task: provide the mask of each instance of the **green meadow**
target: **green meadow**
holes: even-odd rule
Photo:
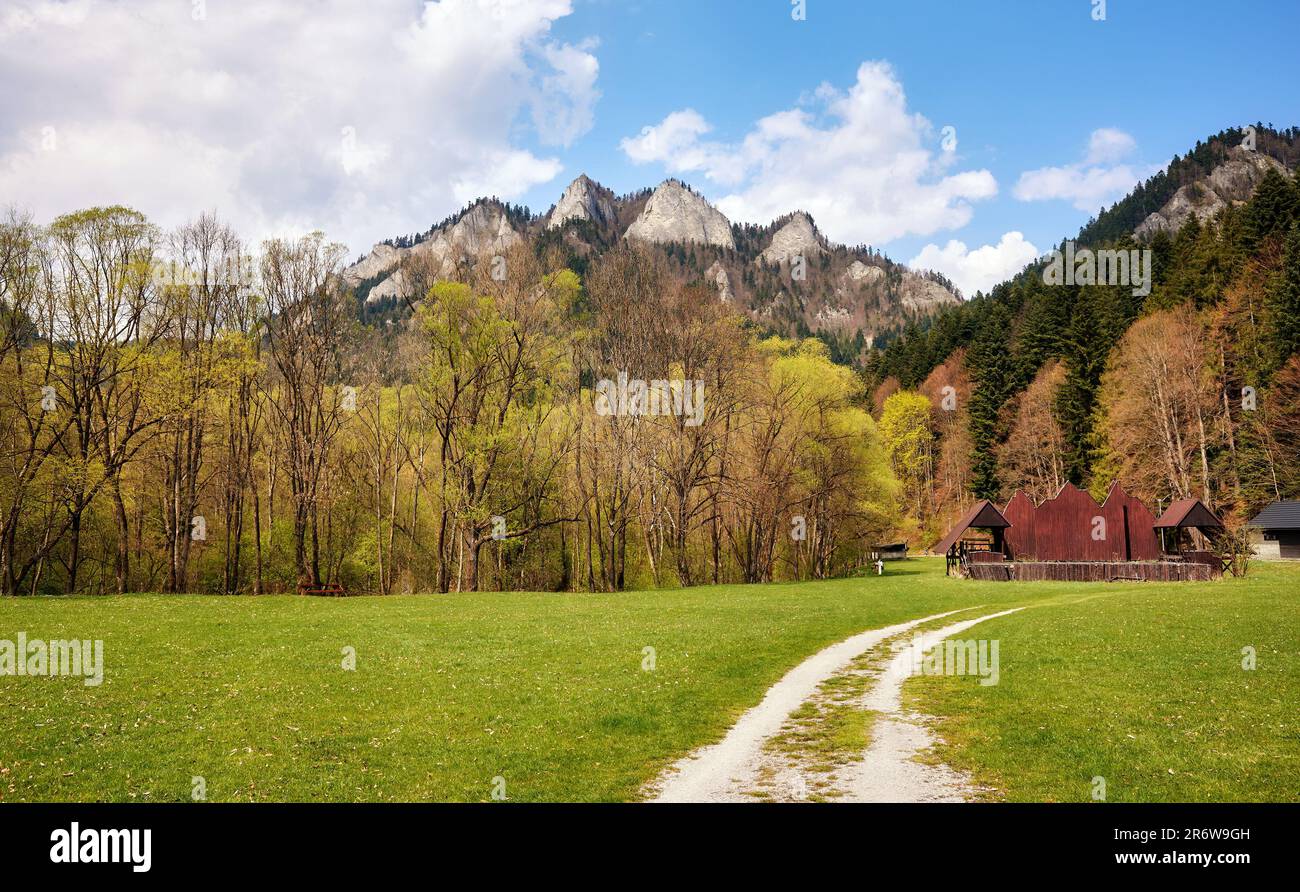
[[[945,739],[939,754],[992,789],[995,799],[1087,800],[1095,777],[1105,777],[1110,800],[1300,799],[1300,567],[1257,566],[1248,578],[1207,585],[997,584],[946,579],[939,559],[891,564],[886,575],[821,582],[603,594],[489,593],[346,598],[162,596],[6,599],[0,602],[0,639],[102,639],[104,683],[92,687],[73,677],[0,676],[0,800],[189,801],[200,777],[208,801],[486,801],[502,790],[510,801],[620,801],[636,798],[645,782],[691,749],[716,740],[788,670],[819,649],[865,629],[962,608],[1028,608],[966,633],[1000,640],[1000,684],[982,688],[973,677],[920,677],[907,682],[906,696],[937,717]],[[1242,647],[1255,647],[1257,669],[1242,669]]]
[[[1151,802],[1248,801],[1300,801],[1300,564],[1253,564],[1247,577],[1208,584],[1075,584],[1059,596],[974,628],[966,635],[1000,640],[1000,682],[984,688],[956,676],[911,678],[905,690],[911,704],[936,717],[943,742],[935,754],[951,765],[969,770],[994,798],[1018,801],[1091,801],[1103,780],[1106,801]]]

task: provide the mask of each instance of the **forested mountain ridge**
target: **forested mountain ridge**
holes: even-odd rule
[[[1139,184],[1125,197],[1083,227],[1076,240],[1081,244],[1090,245],[1110,241],[1139,232],[1149,217],[1162,211],[1181,189],[1204,185],[1218,167],[1248,153],[1264,165],[1274,161],[1281,168],[1294,170],[1300,162],[1300,130],[1294,127],[1281,132],[1257,124],[1253,129],[1255,150],[1245,150],[1242,143],[1252,135],[1244,128],[1229,128],[1197,144],[1186,155],[1175,157],[1165,169]]]
[[[726,224],[691,188],[676,182],[620,198],[580,177],[544,217],[495,201],[478,202],[423,234],[388,241],[355,265],[320,233],[251,245],[210,214],[165,232],[126,206],[87,208],[40,225],[18,210],[0,219],[0,426],[9,458],[0,469],[0,593],[147,591],[271,592],[335,581],[363,591],[566,590],[825,577],[861,571],[884,540],[932,545],[954,515],[979,495],[1001,500],[1017,489],[1041,499],[1073,480],[1100,496],[1115,479],[1152,506],[1193,494],[1236,523],[1271,498],[1300,495],[1300,185],[1278,165],[1245,159],[1261,175],[1250,198],[1141,241],[1131,234],[1066,253],[1083,262],[1111,252],[1105,274],[1053,276],[1046,260],[974,300],[958,303],[941,280],[912,273],[869,248],[835,246],[799,211],[761,227]],[[909,319],[904,335],[878,350],[861,333],[881,319]],[[383,284],[393,293],[366,301]]]
[[[732,224],[688,185],[672,178],[653,189],[619,197],[584,174],[572,181],[554,207],[540,215],[490,199],[481,199],[424,233],[383,242],[344,271],[344,278],[361,300],[363,319],[379,322],[402,317],[413,300],[434,280],[462,278],[483,255],[501,255],[517,240],[582,274],[592,261],[627,239],[663,257],[682,283],[707,284],[763,330],[788,336],[818,335],[841,362],[857,363],[871,344],[888,340],[910,323],[926,319],[940,308],[960,302],[956,288],[940,274],[913,271],[868,246],[837,246],[821,235],[810,215],[796,210],[764,226]]]
[[[954,412],[935,411],[927,447],[933,454],[917,470],[918,523],[931,536],[976,496],[1005,501],[1017,488],[1045,498],[1067,481],[1087,487],[1099,498],[1114,479],[1152,504],[1195,495],[1238,522],[1272,499],[1300,495],[1300,235],[1300,185],[1292,171],[1300,154],[1300,131],[1255,127],[1255,151],[1233,142],[1244,132],[1228,130],[1199,145],[1083,228],[1074,248],[1131,252],[1151,263],[1150,293],[1129,283],[1048,284],[1044,259],[987,294],[941,312],[867,358],[864,373],[876,392],[877,411],[889,413],[888,398],[900,391],[929,395],[932,406],[947,386],[961,397]],[[1193,209],[1168,228],[1144,224],[1190,189],[1207,194],[1248,167],[1256,184],[1245,200],[1219,201],[1205,220]]]
[[[246,593],[312,591],[327,582],[376,593],[493,589],[616,591],[634,587],[829,577],[861,570],[900,526],[897,486],[860,377],[817,340],[768,337],[709,283],[685,280],[690,247],[627,238],[580,256],[581,241],[625,225],[654,199],[647,193],[618,208],[579,183],[556,227],[520,235],[518,210],[483,202],[424,235],[385,244],[363,266],[344,269],[345,249],[320,233],[247,245],[233,228],[208,213],[169,231],[124,206],[87,208],[39,225],[18,209],[0,216],[0,427],[9,459],[0,466],[0,595],[148,591]],[[412,296],[403,324],[359,325],[356,283],[387,281],[397,274]],[[756,240],[702,212],[687,224],[716,239]],[[800,220],[768,249],[810,250],[811,221]],[[677,222],[661,219],[645,235],[652,239]],[[695,201],[676,187],[668,207]]]

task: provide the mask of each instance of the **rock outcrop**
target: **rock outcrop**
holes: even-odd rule
[[[903,267],[892,265],[892,274],[881,266],[855,259],[843,272],[834,291],[835,297],[840,306],[829,306],[819,313],[817,318],[819,322],[847,324],[841,308],[870,305],[883,308],[893,308],[913,314],[933,314],[946,305],[960,303],[960,297],[938,281]],[[865,313],[853,320],[855,324],[870,326],[877,323]]]
[[[829,305],[819,309],[814,318],[818,329],[829,328],[841,328],[849,326],[853,321],[853,314],[852,309]]]
[[[1214,168],[1208,176],[1181,187],[1161,209],[1149,215],[1134,231],[1136,238],[1145,239],[1160,231],[1175,231],[1194,217],[1202,222],[1213,217],[1226,207],[1244,202],[1250,198],[1256,187],[1270,169],[1285,172],[1285,167],[1273,158],[1238,146],[1230,150],[1228,159]]]
[[[716,287],[720,298],[725,304],[734,301],[734,294],[731,286],[729,274],[719,261],[715,261],[705,273],[705,279]]]
[[[503,253],[521,240],[521,236],[512,227],[503,208],[493,202],[481,201],[473,206],[449,227],[438,231],[430,238],[416,245],[412,251],[424,251],[439,257],[450,257],[456,253],[469,257]]]
[[[668,180],[659,186],[648,200],[642,213],[627,230],[626,237],[630,240],[659,244],[670,243],[698,243],[734,249],[735,245],[730,224],[726,217],[703,198],[677,180]]]
[[[589,220],[600,226],[608,225],[615,220],[616,212],[613,197],[606,189],[582,174],[568,186],[548,218],[547,227],[552,229],[561,227],[570,220]]]
[[[351,286],[384,273],[390,273],[367,293],[367,302],[402,296],[407,281],[400,268],[402,262],[409,258],[426,266],[437,277],[447,277],[462,263],[474,261],[485,256],[502,255],[523,238],[512,226],[503,207],[496,202],[484,200],[476,203],[448,225],[435,229],[425,238],[408,249],[380,243],[366,257],[344,270],[341,278]]]
[[[960,303],[958,296],[938,282],[909,270],[903,273],[901,283],[896,291],[901,304],[907,310],[927,313],[936,311],[944,305]]]
[[[342,278],[348,286],[354,288],[363,281],[388,272],[395,268],[400,262],[402,255],[401,250],[387,243],[380,243],[375,245],[370,253],[354,264],[343,271]]]
[[[855,260],[848,268],[845,273],[845,280],[856,285],[864,283],[868,285],[883,281],[886,277],[886,273],[881,267],[867,264],[859,260]]]
[[[810,217],[801,211],[791,217],[773,236],[769,245],[760,255],[761,261],[776,264],[785,263],[797,256],[810,258],[823,252],[824,248],[821,240]]]

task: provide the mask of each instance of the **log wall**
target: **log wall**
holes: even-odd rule
[[[1058,562],[1018,562],[1002,564],[992,563],[988,564],[972,563],[968,568],[969,578],[987,581],[1075,581],[1084,582],[1137,581],[1209,581],[1217,576],[1213,567],[1203,563],[1186,563],[1166,561],[1141,562],[1107,561],[1062,561]]]

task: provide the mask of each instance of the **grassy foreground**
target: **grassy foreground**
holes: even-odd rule
[[[816,650],[861,630],[960,607],[1032,599],[1040,593],[993,584],[974,586],[936,576],[934,561],[892,567],[890,576],[816,583],[705,588],[610,595],[496,593],[355,598],[156,596],[0,600],[0,638],[104,639],[105,681],[94,688],[75,678],[0,677],[0,800],[188,800],[193,776],[205,778],[208,800],[490,800],[498,775],[510,800],[627,800],[663,765],[718,736],[782,674]],[[344,647],[356,648],[355,672],[341,669]],[[643,670],[647,647],[654,648],[654,671]]]
[[[1069,592],[1020,612],[976,626],[966,635],[1000,640],[1000,683],[986,688],[954,675],[911,678],[903,691],[911,704],[940,719],[938,729],[945,742],[935,753],[949,764],[969,770],[999,798],[1020,801],[1091,801],[1096,778],[1105,779],[1105,801],[1300,801],[1300,565],[1255,563],[1247,578],[1206,585],[1074,584]],[[1243,669],[1243,648],[1254,648],[1255,670]]]
[[[906,690],[945,721],[945,756],[1016,799],[1087,799],[1093,775],[1106,776],[1111,799],[1300,799],[1300,747],[1295,706],[1300,702],[1300,568],[1260,568],[1247,580],[1204,586],[979,583],[944,579],[939,559],[891,566],[885,578],[604,595],[499,593],[339,599],[138,596],[0,600],[0,639],[100,638],[104,641],[105,683],[89,688],[76,678],[0,677],[0,800],[188,801],[194,776],[205,778],[208,800],[489,800],[498,776],[510,801],[627,800],[668,762],[716,738],[787,670],[820,648],[860,631],[952,609],[1028,605],[1032,608],[968,633],[1001,640],[1001,683],[981,688],[970,678],[914,678]],[[1240,649],[1255,646],[1259,669],[1242,671]],[[356,648],[355,672],[341,668],[347,647]],[[654,648],[654,669],[646,671],[647,648]]]

